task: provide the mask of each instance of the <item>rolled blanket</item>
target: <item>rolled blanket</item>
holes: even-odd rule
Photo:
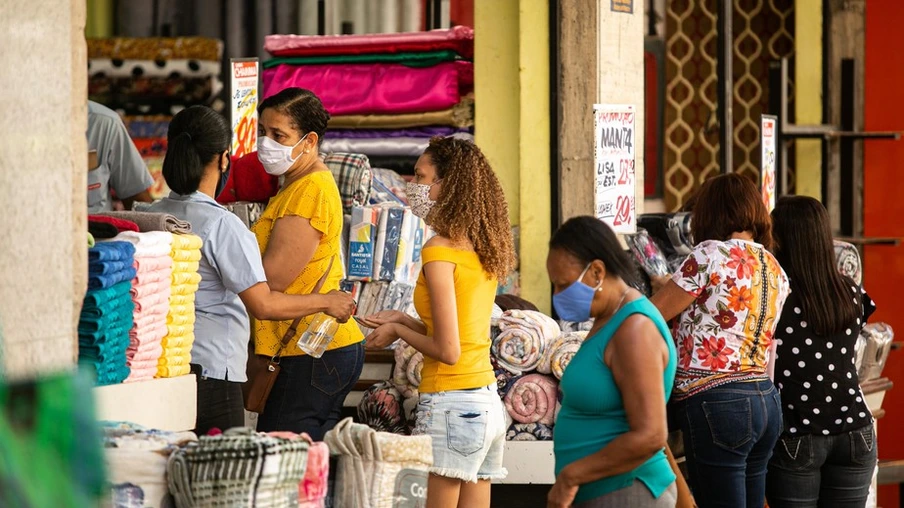
[[[838,271],[842,274],[851,278],[858,285],[862,283],[862,266],[859,251],[850,243],[835,240],[834,247],[836,258],[836,264]]]
[[[538,423],[531,423],[529,424],[513,424],[506,433],[506,441],[553,441],[553,430],[551,426]]]
[[[421,380],[421,372],[423,365],[423,354],[419,352],[414,348],[401,340],[394,349],[395,363],[393,371],[392,383],[402,396],[406,399],[417,396],[419,387]]]
[[[497,391],[501,399],[504,398],[515,381],[521,377],[521,376],[512,373],[507,370],[500,367],[499,366],[496,358],[491,356],[491,363],[493,367],[497,383]]]
[[[506,409],[515,421],[519,423],[539,423],[547,425],[553,425],[557,401],[558,382],[550,376],[538,374],[529,374],[517,380],[506,395],[504,401]]]
[[[515,374],[519,374],[530,371],[536,368],[546,347],[561,335],[561,331],[557,323],[549,317],[539,312],[531,311],[512,310],[504,313],[499,322],[500,333],[494,340],[492,346],[492,352],[496,359],[499,366]]]
[[[144,232],[162,231],[172,233],[191,233],[191,224],[185,221],[181,220],[170,214],[145,212],[125,211],[115,211],[113,212],[104,212],[99,214],[121,219],[135,223],[138,227],[139,231]]]
[[[537,367],[537,371],[544,374],[553,374],[557,379],[561,379],[566,367],[576,353],[580,348],[586,338],[587,332],[570,332],[562,335],[551,344],[545,350]]]
[[[385,381],[376,384],[366,390],[357,408],[359,421],[376,430],[400,434],[405,434],[407,430],[407,423],[403,408],[402,397],[397,389],[393,387],[391,383]]]
[[[387,138],[330,138],[323,141],[321,149],[326,153],[338,152],[343,153],[359,153],[371,156],[390,156],[417,157],[424,152],[429,144],[429,138],[409,137],[389,137]],[[473,142],[473,136],[469,133],[456,133],[451,136]]]

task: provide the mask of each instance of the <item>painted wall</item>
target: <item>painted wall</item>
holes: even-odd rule
[[[865,130],[889,130],[904,131],[904,102],[900,91],[904,88],[904,40],[901,36],[901,28],[904,24],[904,2],[890,1],[870,1],[866,15]],[[865,235],[877,237],[904,237],[904,205],[901,169],[904,162],[904,141],[874,141],[865,143],[864,151],[865,195]],[[873,321],[886,321],[896,330],[898,342],[904,340],[904,315],[901,304],[901,289],[904,285],[904,246],[867,246],[864,262],[865,270],[865,287],[877,303],[878,309]],[[891,352],[884,374],[894,382],[895,386],[888,394],[883,405],[888,415],[879,422],[879,459],[904,459],[904,442],[901,438],[904,425],[904,351]],[[880,506],[898,506],[898,493],[896,487],[883,487],[880,493]]]

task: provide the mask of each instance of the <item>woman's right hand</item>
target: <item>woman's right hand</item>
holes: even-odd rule
[[[335,318],[338,322],[343,323],[347,322],[355,312],[356,304],[353,297],[350,294],[340,291],[335,290],[323,295],[326,299],[326,308],[325,313]]]
[[[404,313],[396,310],[385,310],[365,317],[362,321],[371,328],[376,329],[381,325],[394,323],[399,324],[405,324],[408,316]]]

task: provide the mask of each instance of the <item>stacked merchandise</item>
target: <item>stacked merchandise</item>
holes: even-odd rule
[[[288,87],[308,88],[319,96],[332,117],[322,148],[324,152],[346,152],[367,154],[374,166],[391,168],[406,174],[413,174],[413,164],[426,147],[430,137],[437,135],[459,135],[472,140],[470,129],[473,125],[473,29],[458,26],[451,29],[407,33],[333,36],[272,35],[266,38],[265,49],[275,57],[263,64],[264,97],[268,97]]]
[[[131,372],[126,382],[142,381],[154,378],[157,373],[158,361],[163,352],[163,339],[167,334],[167,316],[170,306],[169,304],[173,263],[170,253],[173,236],[170,232],[157,231],[141,233],[121,233],[116,240],[130,241],[135,247],[135,257],[134,264],[136,275],[131,288],[131,294],[135,309],[133,317],[134,325],[130,333],[130,345],[127,351],[127,359]]]
[[[558,383],[571,359],[580,347],[586,336],[585,332],[563,333],[554,320],[537,311],[514,309],[504,311],[495,307],[491,333],[492,340],[491,359],[496,374],[498,393],[506,408],[509,421],[507,439],[521,441],[552,440],[552,431],[559,406]],[[423,362],[423,355],[401,340],[394,347],[395,363],[391,380],[375,385],[366,391],[358,407],[359,420],[376,429],[396,433],[408,433],[413,425]]]
[[[368,206],[353,208],[348,232],[349,236],[347,254],[347,281],[346,288],[358,301],[358,315],[365,316],[384,310],[410,311],[414,288],[420,269],[420,253],[429,233],[424,222],[413,214],[410,209],[397,206]]]
[[[155,184],[151,192],[154,198],[163,197],[168,191],[160,173],[166,148],[166,133],[169,120],[180,109],[194,105],[215,105],[215,99],[223,89],[221,78],[223,43],[215,39],[192,37],[188,38],[128,38],[88,39],[89,98],[125,115],[124,120],[131,136],[155,179]]]
[[[135,250],[131,243],[112,241],[98,244],[89,249],[89,274],[88,287],[78,325],[79,347],[79,363],[93,366],[96,373],[98,386],[121,383],[130,375],[126,357],[134,307],[130,293],[132,281],[136,273],[133,267]]]
[[[200,437],[199,441],[178,449],[170,455],[167,468],[169,486],[177,507],[210,506],[235,506],[286,507],[299,505],[299,493],[305,476],[310,443],[304,439],[286,439],[256,432],[246,428],[233,428],[220,435]]]
[[[190,373],[191,349],[194,339],[195,308],[194,303],[201,277],[198,271],[201,254],[202,241],[200,237],[190,234],[172,234],[171,256],[173,261],[169,302],[169,308],[166,319],[167,327],[167,335],[162,339],[163,352],[158,361],[157,377],[176,377]]]
[[[197,441],[195,434],[188,432],[178,433],[149,429],[130,423],[117,423],[105,422],[103,427],[104,435],[104,454],[109,470],[108,480],[110,506],[117,507],[148,506],[173,506],[173,500],[169,493],[166,471],[167,462],[170,455],[182,446]]]

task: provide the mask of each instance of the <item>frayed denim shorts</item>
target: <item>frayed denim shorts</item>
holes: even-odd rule
[[[415,435],[430,435],[433,445],[433,466],[430,472],[436,475],[471,482],[506,478],[507,472],[503,466],[503,458],[506,428],[505,409],[497,393],[497,388],[494,384],[487,387],[465,390],[420,394],[416,415]]]

